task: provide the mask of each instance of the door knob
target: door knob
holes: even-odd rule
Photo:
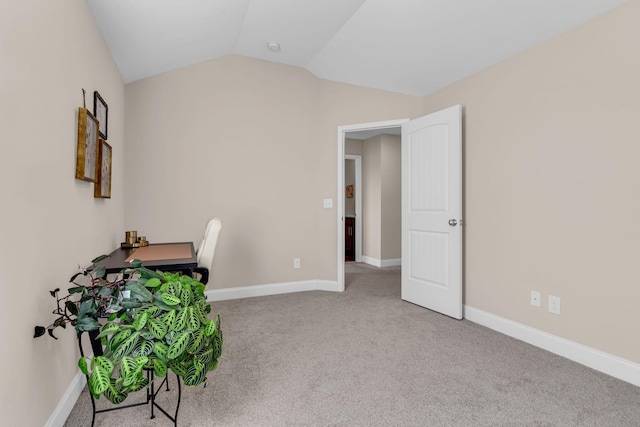
[[[456,226],[457,224],[457,220],[455,219],[450,219],[448,222],[450,226]]]

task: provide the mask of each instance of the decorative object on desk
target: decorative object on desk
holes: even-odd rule
[[[137,248],[142,247],[150,245],[145,236],[137,237],[137,231],[129,231],[125,232],[125,242],[122,242],[121,245],[122,248]]]
[[[79,369],[87,376],[89,390],[96,399],[103,394],[109,401],[118,404],[124,401],[130,392],[149,386],[149,379],[143,374],[143,369],[151,369],[156,377],[166,377],[168,369],[172,371],[187,385],[196,386],[206,380],[206,374],[216,368],[221,354],[223,341],[219,315],[214,319],[207,318],[212,308],[206,302],[203,284],[189,276],[152,271],[144,267],[138,259],[132,263],[133,268],[126,270],[113,281],[108,280],[103,267],[95,268],[95,264],[107,258],[102,256],[92,260],[92,266],[77,273],[70,280],[75,286],[68,289],[69,294],[61,299],[59,288],[49,293],[57,300],[56,319],[49,327],[36,326],[34,338],[44,335],[46,330],[54,339],[53,331],[70,323],[74,326],[78,335],[86,331],[100,331],[96,338],[105,348],[104,354],[91,358],[81,357],[78,362]],[[83,285],[76,282],[81,277],[89,278],[89,284]],[[97,319],[108,315],[106,323],[102,326]],[[81,297],[74,301],[73,296]]]
[[[96,180],[94,186],[94,198],[111,198],[111,183],[112,151],[112,147],[102,139],[100,138],[98,148],[98,167],[96,173]]]
[[[95,117],[85,108],[80,107],[78,111],[78,126],[76,172],[76,179],[94,182],[96,179],[97,159],[99,125]]]
[[[350,185],[346,186],[346,197],[349,198],[353,198],[354,194],[354,192],[353,185]]]
[[[99,91],[94,91],[94,115],[99,122],[100,126],[100,135],[104,140],[108,140],[108,106],[104,100],[98,92]]]

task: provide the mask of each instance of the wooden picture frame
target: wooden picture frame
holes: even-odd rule
[[[99,122],[100,126],[100,137],[107,141],[108,129],[108,106],[104,100],[98,92],[99,91],[94,91],[94,115]]]
[[[346,186],[346,197],[349,198],[353,198],[354,196],[354,187],[353,185],[350,185]]]
[[[102,139],[100,139],[98,153],[99,165],[97,168],[97,178],[94,185],[94,198],[111,198],[112,163],[112,147]]]
[[[97,120],[86,108],[80,107],[78,113],[78,130],[77,147],[76,178],[84,181],[95,182],[97,165],[97,156],[99,133],[99,124]]]

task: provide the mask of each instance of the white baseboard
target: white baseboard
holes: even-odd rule
[[[464,306],[464,318],[468,320],[551,352],[591,368],[640,387],[640,364],[635,363],[621,358],[559,337],[484,311],[468,306]]]
[[[78,371],[74,378],[68,387],[65,393],[61,399],[45,425],[45,427],[62,427],[67,419],[78,399],[86,383],[86,378],[84,374],[78,370]]]
[[[257,285],[234,288],[215,289],[205,290],[207,301],[220,301],[253,297],[273,295],[316,290],[330,291],[337,292],[338,288],[337,281],[317,280],[306,280],[308,281],[288,282],[272,284]]]
[[[401,259],[386,259],[382,260],[362,255],[362,262],[377,267],[382,267],[401,266]]]

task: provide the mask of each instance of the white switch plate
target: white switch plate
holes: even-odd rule
[[[333,199],[331,198],[326,198],[324,199],[323,200],[323,207],[326,208],[333,208]]]
[[[296,269],[300,269],[301,265],[300,258],[294,258],[293,263],[293,268]]]

